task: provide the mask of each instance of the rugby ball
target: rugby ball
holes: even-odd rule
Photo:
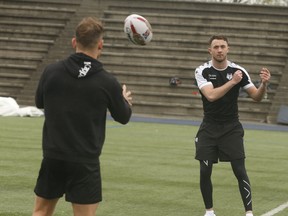
[[[152,37],[153,35],[151,26],[147,19],[137,14],[132,14],[128,16],[127,16],[124,22],[124,32],[129,40],[131,42],[137,45],[147,45],[152,39]]]

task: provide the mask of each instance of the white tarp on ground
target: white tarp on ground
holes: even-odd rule
[[[20,109],[20,107],[14,99],[10,97],[0,97],[0,116],[18,116],[22,117],[26,116],[30,117],[37,116],[42,116],[44,115],[43,111],[37,108],[32,106],[22,107]]]

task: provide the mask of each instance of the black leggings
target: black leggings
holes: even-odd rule
[[[244,206],[246,212],[247,211],[252,211],[252,206],[251,189],[249,179],[246,172],[244,159],[241,159],[237,160],[231,161],[231,166],[234,173],[238,181],[239,189]],[[206,209],[209,209],[213,207],[213,197],[212,199],[213,188],[211,178],[213,163],[209,161],[200,161],[200,187],[205,206]]]

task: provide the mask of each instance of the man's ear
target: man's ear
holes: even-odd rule
[[[211,53],[211,48],[209,46],[208,51],[210,55]]]
[[[104,40],[102,38],[98,43],[98,50],[102,50],[103,48]]]
[[[77,42],[75,37],[73,37],[71,41],[71,42],[73,49],[76,49]]]

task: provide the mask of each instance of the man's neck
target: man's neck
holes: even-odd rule
[[[226,69],[228,65],[228,61],[226,60],[220,62],[213,59],[212,60],[212,64],[215,69],[222,70]]]
[[[84,53],[86,55],[92,57],[90,58],[98,59],[98,56],[99,58],[101,52],[98,52],[100,51],[96,49],[92,50],[86,50],[76,49],[76,53]]]

